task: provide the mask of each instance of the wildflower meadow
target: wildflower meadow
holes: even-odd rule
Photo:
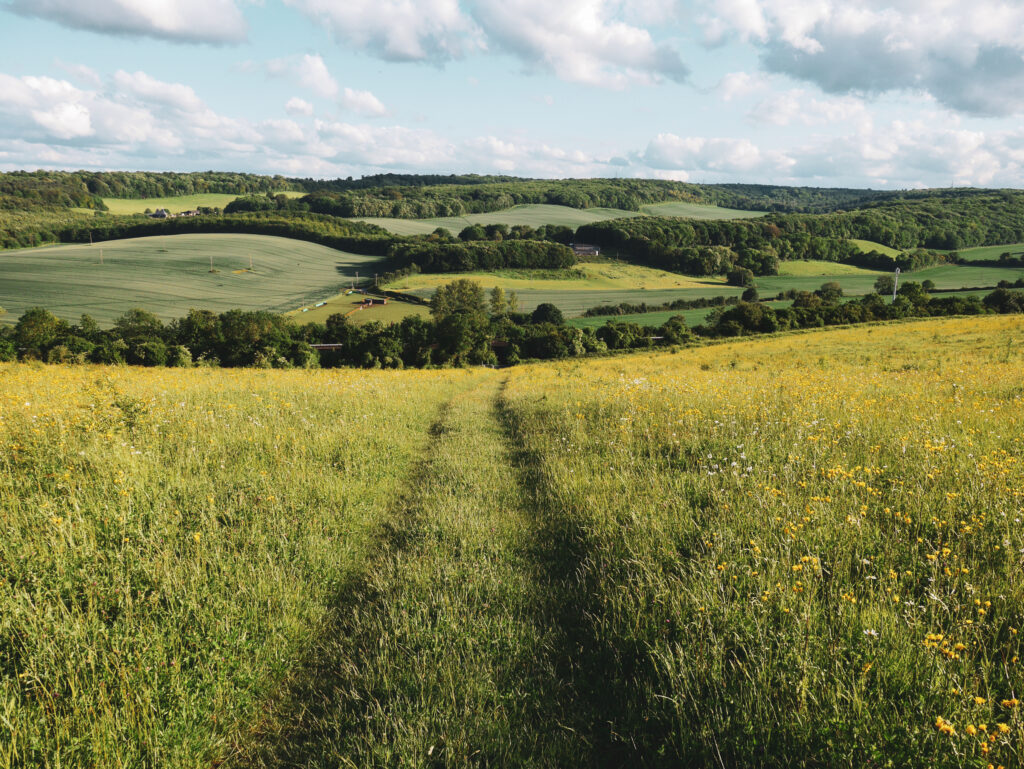
[[[649,767],[1018,767],[1023,761],[1021,630],[1024,625],[1024,321],[1018,315],[928,320],[803,332],[645,354],[493,369],[276,371],[0,364],[0,767],[370,766]]]

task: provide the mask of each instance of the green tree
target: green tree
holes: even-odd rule
[[[42,359],[50,346],[54,344],[59,334],[64,330],[65,324],[44,308],[34,307],[26,311],[19,319],[15,327],[14,340],[17,347],[21,349],[23,357],[32,357]]]
[[[487,308],[484,291],[478,282],[468,279],[459,279],[443,285],[438,288],[431,301],[431,313],[434,319],[439,322],[454,314],[468,315],[478,320],[487,318]]]
[[[840,284],[834,281],[830,281],[822,285],[816,293],[826,304],[833,304],[839,301],[843,295],[843,290]]]
[[[535,324],[548,323],[558,326],[564,325],[564,317],[562,312],[556,305],[549,303],[540,303],[531,315],[531,322]]]
[[[500,317],[507,314],[508,310],[508,303],[507,303],[504,290],[499,286],[495,286],[490,293],[490,313],[492,317]]]
[[[895,281],[892,275],[882,275],[877,278],[874,284],[874,288],[877,293],[881,295],[891,295],[895,288]]]

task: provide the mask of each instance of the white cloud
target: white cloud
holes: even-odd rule
[[[21,15],[47,19],[67,27],[115,35],[145,36],[181,42],[214,43],[236,43],[245,40],[247,33],[247,24],[235,0],[7,0],[5,7]]]
[[[716,87],[723,101],[730,101],[748,96],[766,88],[767,82],[763,76],[750,74],[745,72],[733,72],[725,75]]]
[[[924,91],[951,108],[979,115],[1006,115],[1024,112],[1024,40],[1019,33],[1024,27],[1024,4],[1007,0],[898,0],[861,0],[855,4],[842,0],[703,0],[707,12],[700,18],[709,42],[722,42],[732,37],[759,45],[766,69],[818,84],[826,92],[875,94],[896,90]]]
[[[476,0],[473,16],[494,44],[521,59],[527,68],[548,70],[564,80],[620,89],[632,82],[653,82],[665,79],[681,82],[687,78],[688,70],[674,47],[655,42],[648,30],[623,21],[622,3],[605,0],[562,0],[554,4],[548,0]]]
[[[341,105],[347,109],[369,116],[381,116],[387,113],[387,109],[374,94],[368,91],[356,90],[346,87],[343,92],[340,101]]]
[[[285,109],[288,114],[295,115],[302,115],[311,116],[314,111],[313,105],[306,101],[297,97],[293,97],[285,104]]]
[[[692,137],[681,137],[668,132],[656,136],[648,145],[641,157],[643,163],[653,169],[670,170],[682,170],[687,172],[708,171],[733,174],[738,176],[756,174],[760,175],[784,172],[793,164],[792,159],[780,152],[763,150],[746,139]]]
[[[268,74],[277,77],[289,77],[304,87],[323,97],[333,98],[339,93],[339,87],[323,59],[320,55],[306,55],[275,59],[268,62],[266,66]]]
[[[797,123],[809,126],[818,125],[836,125],[842,123],[863,124],[871,120],[864,100],[855,96],[829,97],[818,98],[801,89],[793,89],[782,92],[778,92],[759,102],[751,111],[748,116],[754,123],[761,124],[766,123],[781,126],[786,126]]]
[[[295,7],[308,16],[327,27],[337,40],[351,46],[366,50],[378,57],[390,61],[422,61],[441,62],[460,58],[468,52],[481,48],[480,32],[460,7],[458,0],[337,0],[285,0],[286,4]]]
[[[114,83],[119,92],[133,95],[146,102],[162,104],[186,112],[197,112],[203,109],[203,103],[192,88],[188,86],[160,81],[141,71],[130,73],[120,70],[114,74]]]
[[[32,110],[31,114],[34,120],[54,137],[61,139],[69,139],[91,135],[93,132],[89,110],[83,104],[65,102],[57,105],[48,110]]]

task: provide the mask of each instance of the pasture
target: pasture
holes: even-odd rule
[[[358,325],[374,322],[387,324],[399,322],[405,317],[411,315],[422,317],[429,317],[429,307],[415,303],[391,300],[385,305],[378,304],[360,309],[364,295],[358,294],[347,295],[343,292],[325,300],[322,306],[307,305],[307,311],[303,312],[301,308],[285,313],[297,323],[324,323],[333,313],[347,316],[349,322]]]
[[[107,206],[110,213],[122,215],[141,214],[147,210],[154,211],[161,208],[166,209],[173,213],[179,213],[201,207],[219,208],[223,209],[226,205],[241,196],[237,194],[201,193],[192,195],[171,197],[135,199],[103,198],[104,202]],[[307,193],[292,191],[280,191],[273,194],[282,194],[292,198],[302,197]]]
[[[857,246],[862,253],[869,253],[873,251],[889,256],[894,257],[899,256],[901,252],[898,250],[873,241],[856,239],[850,239],[850,242]]]
[[[457,234],[466,227],[472,225],[504,224],[509,226],[524,225],[537,228],[543,225],[560,225],[575,229],[582,225],[600,221],[644,215],[701,219],[725,219],[763,217],[763,212],[744,211],[686,203],[662,203],[642,207],[640,212],[606,208],[577,209],[559,205],[533,204],[520,205],[500,211],[456,217],[424,219],[360,218],[356,220],[378,225],[398,235],[414,235],[429,234],[439,227]]]
[[[128,309],[140,306],[166,320],[184,315],[191,307],[219,311],[235,309],[286,311],[335,294],[357,272],[367,273],[375,258],[342,252],[303,241],[266,236],[227,234],[161,236],[121,240],[87,245],[68,245],[0,252],[0,305],[9,311],[0,321],[12,323],[28,308],[41,305],[63,319],[74,320],[87,313],[101,323],[108,324]]]
[[[506,270],[487,272],[432,274],[417,274],[392,281],[384,286],[391,290],[421,292],[461,278],[473,279],[487,289],[500,287],[507,291],[512,290],[576,291],[649,289],[653,290],[703,288],[710,286],[725,285],[724,279],[717,276],[697,278],[621,262],[582,262],[569,269],[561,271],[528,271]]]
[[[866,277],[870,276],[876,279],[881,272],[866,269],[851,265],[825,261],[807,260],[793,260],[791,261],[781,261],[779,265],[778,274],[785,277],[818,277],[825,278],[843,276],[857,276]]]
[[[987,260],[999,260],[1000,256],[1005,253],[1009,253],[1014,257],[1018,259],[1024,257],[1024,244],[1008,244],[1010,245],[988,246],[958,250],[956,253],[962,258],[968,261]]]
[[[688,327],[693,327],[704,323],[709,314],[718,308],[700,308],[685,310],[668,310],[610,316],[576,317],[568,320],[568,324],[580,328],[598,328],[606,324],[609,320],[633,323],[643,326],[661,326],[673,317],[682,315]],[[774,300],[762,303],[775,309],[788,307],[792,304],[792,300]]]
[[[734,209],[722,207],[683,202],[667,202],[641,206],[641,210],[644,214],[661,217],[674,217],[707,220],[758,218],[766,215],[766,212]]]
[[[176,370],[0,364],[0,767],[50,766],[271,767],[859,766],[1012,767],[1022,762],[1021,647],[1024,529],[1023,317],[1000,316],[933,320],[789,334],[669,352],[527,366],[504,371],[330,371]]]

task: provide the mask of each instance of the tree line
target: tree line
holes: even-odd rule
[[[394,368],[472,365],[514,365],[526,359],[556,359],[624,350],[683,345],[699,337],[730,337],[901,318],[1024,312],[1024,292],[1001,287],[984,297],[931,297],[921,284],[904,282],[893,303],[876,293],[845,302],[838,284],[826,284],[817,292],[798,292],[790,308],[776,309],[761,303],[742,300],[713,309],[706,322],[690,329],[679,315],[656,327],[609,319],[603,327],[582,329],[566,325],[558,307],[543,303],[530,314],[518,312],[515,299],[496,287],[487,296],[478,283],[464,278],[440,287],[431,302],[431,317],[408,316],[398,323],[356,325],[337,313],[322,323],[300,324],[271,312],[233,310],[219,314],[197,309],[166,324],[144,309],[127,311],[107,330],[86,315],[72,325],[40,307],[25,312],[13,327],[0,327],[0,361],[35,360],[57,363],[92,363],[154,366],[303,367],[335,366],[388,367]]]

